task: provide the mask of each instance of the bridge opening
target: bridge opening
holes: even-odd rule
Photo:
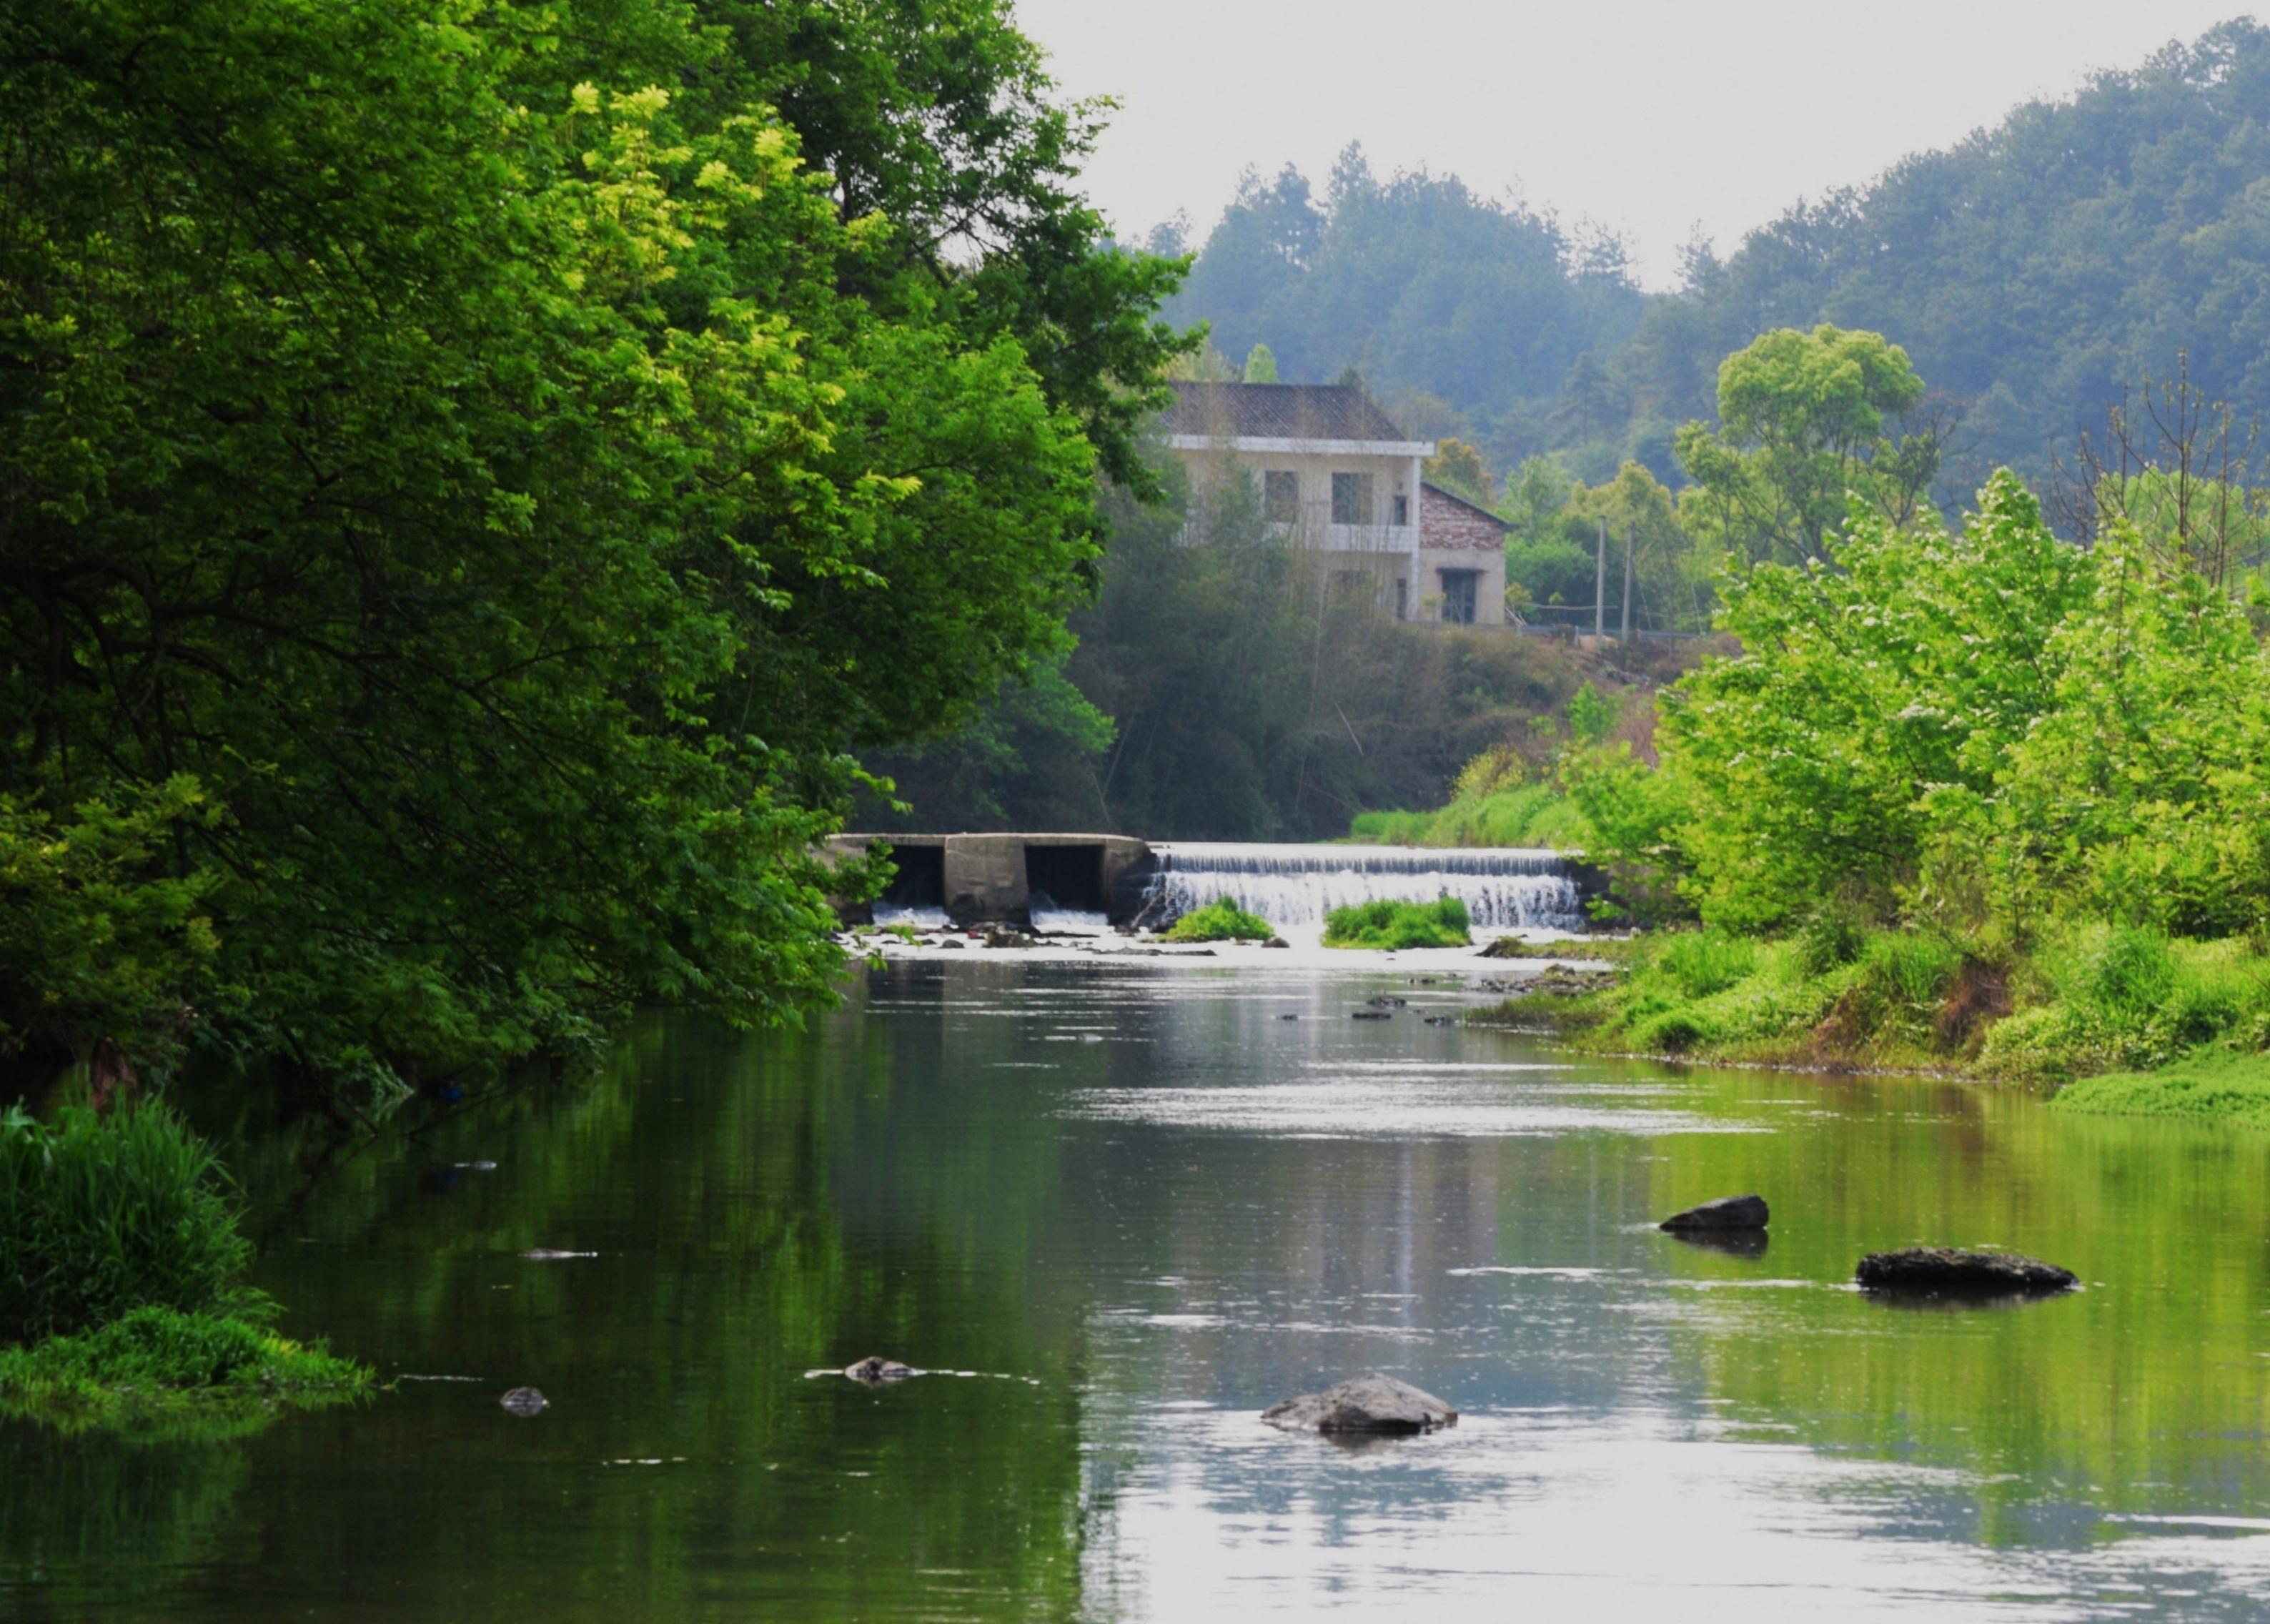
[[[892,849],[891,858],[896,871],[879,900],[882,902],[900,908],[942,908],[946,901],[945,872],[945,847],[941,844],[898,846]]]
[[[1099,844],[1026,844],[1024,851],[1027,892],[1042,893],[1060,909],[1101,914],[1107,907],[1108,899],[1103,879],[1104,846]]]

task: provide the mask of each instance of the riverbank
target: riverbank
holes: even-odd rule
[[[2184,941],[2146,931],[2080,926],[2028,954],[1991,960],[1925,932],[1819,929],[1769,940],[1695,930],[1637,938],[1613,950],[1625,975],[1611,984],[1558,996],[1551,988],[1526,992],[1473,1018],[1477,1023],[1552,1029],[1578,1049],[1724,1064],[1852,1072],[1920,1072],[2019,1085],[2055,1095],[2059,1109],[2077,1114],[2190,1116],[2270,1127],[2270,1062],[2260,1052],[2270,1030],[2270,961],[2245,940]]]

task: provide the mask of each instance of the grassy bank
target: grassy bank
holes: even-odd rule
[[[241,1319],[208,1313],[191,1314],[145,1306],[95,1329],[0,1350],[0,1413],[43,1420],[67,1431],[130,1427],[179,1429],[184,1422],[256,1419],[281,1402],[307,1406],[334,1403],[367,1394],[374,1380],[367,1367],[331,1354],[320,1345],[307,1347]]]
[[[1353,820],[1348,837],[1351,842],[1426,847],[1539,847],[1573,849],[1585,845],[1591,827],[1575,805],[1552,783],[1538,782],[1456,798],[1443,807],[1424,812],[1387,811],[1360,813]]]
[[[2157,1071],[2108,1073],[2084,1079],[2062,1090],[2052,1101],[2053,1109],[2075,1114],[2189,1117],[2270,1129],[2270,1056],[2208,1049],[2183,1057]]]
[[[2270,960],[2248,940],[2184,941],[2146,930],[2081,926],[2025,953],[1987,958],[1923,931],[1853,929],[1825,923],[1777,939],[1688,930],[1642,938],[1626,952],[1627,975],[1614,986],[1571,999],[1512,999],[1481,1020],[1559,1027],[1583,1048],[1722,1062],[1856,1069],[1926,1069],[2060,1090],[2060,1109],[2270,1122]]]

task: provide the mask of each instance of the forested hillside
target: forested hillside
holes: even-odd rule
[[[1351,363],[1421,432],[1460,433],[1502,470],[1547,449],[1596,482],[1629,456],[1676,482],[1675,427],[1713,413],[1717,365],[1762,331],[1825,323],[1884,333],[1962,419],[1939,480],[1941,501],[1960,504],[1998,463],[2041,479],[2129,387],[2188,365],[2194,382],[2249,419],[2270,398],[2270,29],[2235,21],[2128,70],[2103,74],[2067,101],[2031,103],[1951,150],[1911,157],[1875,182],[1799,204],[1721,258],[1702,244],[1689,251],[1683,289],[1645,300],[1631,288],[1613,242],[1572,243],[1550,219],[1475,197],[1454,179],[1400,176],[1382,182],[1344,161],[1319,205],[1298,174],[1250,185],[1207,238],[1174,316],[1213,323],[1217,344],[1233,358],[1265,341],[1290,381],[1326,380]],[[1423,392],[1448,404],[1432,421]]]

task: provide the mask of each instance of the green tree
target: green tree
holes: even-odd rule
[[[1436,454],[1422,464],[1425,478],[1487,508],[1495,502],[1494,479],[1477,449],[1460,439],[1447,436],[1438,442]]]
[[[2056,538],[2021,482],[2005,472],[1984,492],[1977,514],[1958,532],[1929,517],[1906,530],[1858,508],[1833,562],[1758,565],[1728,582],[1719,627],[1741,640],[1741,654],[1711,660],[1667,693],[1658,744],[1693,813],[1678,839],[1705,919],[1737,927],[1769,926],[1842,894],[1887,917],[1913,896],[1929,858],[1954,830],[1974,852],[2012,753],[2056,701],[2062,622],[2089,598],[2089,560]]]
[[[1914,519],[1938,470],[1943,442],[1942,426],[1926,421],[1903,435],[1887,428],[1918,406],[1925,387],[1903,351],[1876,333],[1843,330],[1824,323],[1809,333],[1785,328],[1764,335],[1724,361],[1718,373],[1718,429],[1691,421],[1677,433],[1676,456],[1695,486],[1681,498],[1682,518],[1689,532],[1732,558],[1802,560],[1822,557],[1829,537],[1845,519],[1851,496],[1896,525]]]
[[[1275,383],[1279,382],[1277,364],[1274,356],[1266,345],[1257,343],[1247,356],[1243,371],[1243,382],[1249,383]]]
[[[191,898],[219,943],[196,1037],[375,1081],[591,1039],[627,1000],[660,997],[758,1021],[825,998],[835,967],[826,891],[863,882],[813,857],[857,780],[852,749],[944,733],[1051,649],[1093,576],[1095,468],[1145,484],[1131,443],[1159,361],[1181,345],[1146,314],[1173,267],[1109,250],[1069,185],[1085,115],[1050,108],[1034,51],[989,4],[706,9],[642,3],[471,12],[451,3],[76,0],[11,16],[0,60],[0,128],[19,159],[0,232],[0,795],[20,818],[132,829],[161,784],[202,797],[121,880],[174,883],[135,916],[163,937]],[[16,932],[0,939],[0,1007],[41,1002],[56,972]],[[140,1028],[140,991],[67,1036]]]

